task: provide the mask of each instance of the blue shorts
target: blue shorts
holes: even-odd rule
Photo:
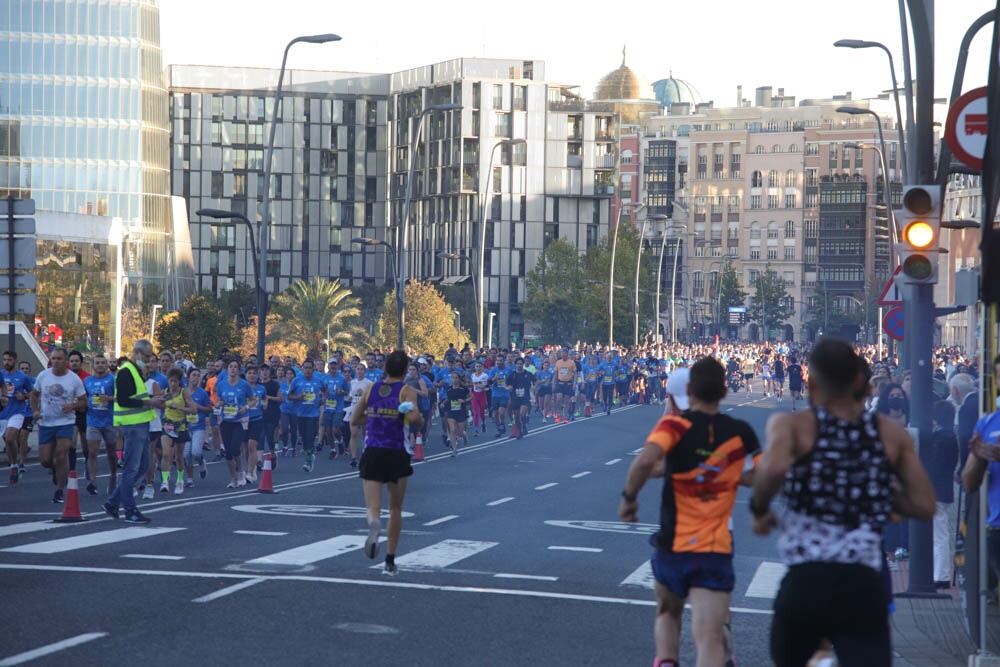
[[[495,395],[492,399],[492,404],[491,406],[493,410],[501,408],[505,408],[506,409],[510,401],[510,397],[508,396],[499,397]]]
[[[736,584],[732,562],[732,555],[715,553],[681,553],[667,552],[657,549],[651,559],[652,570],[656,580],[680,598],[686,599],[691,588],[700,588],[717,591],[731,592]]]
[[[39,426],[38,445],[54,444],[57,440],[66,440],[73,441],[75,424],[69,424],[58,426]]]

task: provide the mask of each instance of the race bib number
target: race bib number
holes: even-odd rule
[[[458,400],[452,400],[451,402],[450,400],[451,410],[456,411],[458,411],[462,409],[462,401]]]
[[[335,408],[336,406],[336,400],[334,399],[327,399],[325,402],[326,407],[331,408]]]
[[[569,369],[567,368],[560,368],[559,371],[559,375],[560,379],[565,379],[569,377]]]
[[[231,417],[237,415],[239,409],[235,406],[228,405],[223,408],[223,415],[227,417]]]
[[[518,397],[524,397],[525,393],[525,389],[523,388],[517,388],[515,391],[515,395]]]
[[[91,405],[93,409],[98,410],[108,410],[109,408],[104,396],[100,395],[93,395]]]
[[[185,418],[188,423],[193,424],[197,424],[198,420],[198,415],[196,414],[187,414]]]
[[[172,436],[176,434],[176,428],[174,423],[169,421],[164,421],[163,426],[164,432],[168,435]]]
[[[316,397],[315,393],[311,392],[304,392],[303,395],[303,401],[309,403],[314,402]]]

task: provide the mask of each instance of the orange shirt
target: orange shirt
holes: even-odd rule
[[[671,552],[732,553],[732,539],[729,522],[746,458],[752,457],[755,465],[760,455],[760,445],[755,433],[748,423],[722,414],[711,415],[689,410],[680,415],[669,415],[661,418],[646,440],[659,447],[666,457],[666,471],[661,506],[661,527],[656,539],[658,549]]]
[[[205,388],[210,397],[213,405],[218,401],[217,396],[215,392],[215,388],[218,377],[218,375],[210,377],[206,380]]]
[[[574,361],[570,359],[560,359],[555,362],[554,367],[554,377],[557,382],[574,382],[577,367]]]

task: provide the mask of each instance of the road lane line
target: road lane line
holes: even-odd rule
[[[617,463],[621,461],[623,459],[619,458],[615,458],[606,462],[605,465],[609,466]]]
[[[0,527],[0,538],[8,536],[47,530],[74,525],[79,525],[74,523],[54,523],[50,520],[48,521],[41,521],[21,523]]]
[[[578,473],[571,476],[571,478],[576,479],[584,477],[592,473],[589,471],[584,471],[579,473]]]
[[[246,561],[245,565],[278,565],[303,566],[363,548],[366,536],[341,535],[336,537],[316,542]]]
[[[107,636],[110,633],[104,632],[94,632],[79,635],[6,658],[0,660],[0,667],[9,667],[26,663],[33,660]]]
[[[652,571],[650,562],[646,561],[621,582],[620,585],[625,585],[636,586],[649,589],[654,589],[654,576]]]
[[[206,603],[250,587],[267,580],[263,577],[257,577],[219,590],[201,597],[191,600],[195,603]]]
[[[400,556],[395,559],[395,563],[400,570],[421,570],[442,569],[493,547],[499,543],[478,541],[448,539]],[[372,568],[382,568],[383,564],[376,564]]]
[[[744,595],[746,597],[772,599],[776,597],[781,582],[788,570],[784,564],[775,562],[763,562],[758,567]]]
[[[186,528],[153,528],[131,527],[48,541],[3,549],[4,552],[39,554],[52,554],[137,539],[184,530]]]
[[[512,497],[505,497],[490,502],[485,504],[488,506],[497,506],[506,503],[516,498]]]
[[[550,576],[531,575],[508,573],[496,573],[493,578],[508,579],[518,579],[542,581],[558,581],[558,577]]]
[[[265,536],[285,536],[289,534],[287,532],[269,531],[240,530],[234,530],[234,534],[250,535]]]
[[[602,548],[585,547],[567,546],[548,546],[547,550],[557,550],[592,553],[599,553],[604,552]]]
[[[120,556],[123,558],[141,559],[162,560],[173,561],[184,560],[183,556],[160,555],[148,554],[124,554]]]
[[[459,518],[459,515],[447,515],[434,520],[423,523],[424,526],[432,526],[441,524],[454,519]]]
[[[244,574],[212,572],[156,570],[134,570],[119,568],[107,568],[30,564],[0,563],[0,570],[10,570],[30,572],[58,572],[100,574],[104,575],[159,576],[204,579],[231,579],[300,582],[312,584],[319,583],[430,591],[496,595],[519,597],[566,600],[648,607],[655,607],[656,601],[646,598],[640,599],[585,595],[552,591],[537,591],[522,589],[491,588],[470,586],[438,585],[392,580],[382,577],[375,579],[355,579],[301,575],[258,576]],[[773,616],[773,610],[738,607],[731,607],[730,612]]]
[[[558,485],[558,483],[553,482],[551,483],[543,484],[543,485],[535,487],[535,490],[544,490]]]

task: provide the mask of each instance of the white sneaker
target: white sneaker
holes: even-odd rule
[[[234,480],[228,483],[226,487],[228,489],[232,489],[237,487],[237,482]]]
[[[177,483],[175,486],[174,494],[179,496],[184,494],[184,484],[182,483]]]
[[[257,479],[257,475],[255,471],[252,471],[246,474],[246,481],[250,483],[256,483]]]
[[[245,472],[239,472],[236,483],[237,487],[241,487],[245,486],[247,482],[247,478]]]
[[[162,482],[160,487],[160,491],[163,492],[169,492],[169,484],[166,482]]]
[[[155,496],[155,492],[153,487],[151,484],[147,484],[144,489],[142,496],[143,500],[152,500]]]

